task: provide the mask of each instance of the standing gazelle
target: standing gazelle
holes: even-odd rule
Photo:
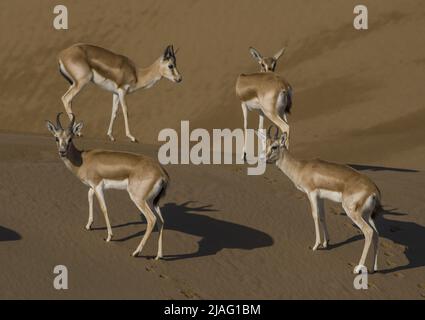
[[[277,64],[278,59],[282,56],[285,51],[286,48],[283,48],[277,52],[274,56],[270,57],[263,57],[259,52],[259,51],[252,47],[250,47],[249,50],[254,59],[257,61],[260,66],[260,71],[263,72],[274,72]]]
[[[288,134],[287,146],[289,147],[289,127],[286,116],[290,112],[292,105],[292,89],[288,82],[274,72],[260,72],[262,73],[242,74],[237,78],[236,87],[236,93],[240,100],[243,113],[244,123],[244,144],[242,158],[246,160],[247,139],[248,111],[254,110],[258,110],[259,114],[259,130],[263,129],[265,116],[271,121],[283,132]]]
[[[71,122],[68,128],[64,129],[60,122],[60,112],[56,119],[56,125],[47,120],[47,127],[56,139],[59,154],[68,169],[90,188],[88,192],[89,212],[89,218],[85,229],[90,230],[93,220],[93,195],[96,195],[105,219],[107,228],[107,242],[111,240],[113,235],[103,194],[104,189],[116,189],[127,190],[131,199],[146,218],[147,224],[146,231],[137,249],[133,252],[133,256],[137,256],[141,252],[155,225],[158,224],[159,231],[158,250],[156,259],[162,258],[162,237],[164,221],[158,204],[160,199],[164,196],[169,181],[169,177],[165,170],[155,161],[148,157],[131,153],[99,150],[80,151],[73,144],[73,137],[81,132],[83,123],[75,123],[75,116],[71,113]],[[149,207],[152,200],[154,211]]]
[[[113,93],[112,114],[107,134],[112,141],[114,141],[113,133],[113,126],[118,110],[119,104],[121,104],[124,118],[126,135],[132,142],[136,141],[135,137],[130,132],[126,99],[126,95],[139,89],[152,87],[158,81],[164,77],[172,81],[177,83],[182,81],[182,77],[179,73],[176,67],[176,62],[175,53],[172,45],[168,45],[163,55],[159,58],[150,66],[146,68],[137,68],[134,62],[125,56],[114,53],[106,49],[97,46],[85,44],[76,44],[64,50],[59,55],[59,68],[61,74],[69,81],[71,85],[67,92],[63,95],[62,100],[66,111],[71,120],[72,109],[71,104],[73,99],[90,81],[103,89]]]
[[[374,271],[378,270],[377,260],[378,252],[379,235],[373,220],[376,213],[380,208],[381,195],[377,186],[366,176],[347,166],[319,160],[312,160],[308,161],[298,160],[291,155],[284,144],[287,136],[284,132],[281,138],[278,138],[278,129],[273,139],[270,134],[271,126],[266,136],[260,132],[256,132],[266,143],[266,157],[267,163],[275,163],[278,167],[294,184],[298,189],[306,194],[310,203],[315,226],[316,240],[312,250],[317,250],[321,242],[320,231],[320,226],[322,227],[324,240],[322,246],[326,248],[329,240],[324,211],[324,198],[336,202],[341,203],[347,215],[360,229],[365,237],[365,243],[359,264],[355,267],[354,272],[359,273],[365,265],[366,258],[372,242],[374,251]]]

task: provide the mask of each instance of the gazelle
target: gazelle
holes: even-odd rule
[[[155,161],[148,157],[131,153],[100,150],[81,151],[75,147],[73,140],[74,136],[79,134],[83,126],[82,122],[76,123],[74,115],[71,113],[71,124],[65,129],[61,126],[60,113],[56,117],[56,125],[47,120],[47,127],[56,139],[59,155],[69,170],[82,182],[89,187],[88,195],[89,209],[89,218],[85,229],[90,230],[93,220],[93,196],[96,196],[105,219],[107,228],[107,243],[111,240],[113,236],[103,192],[106,189],[116,189],[127,190],[131,199],[146,218],[147,224],[146,231],[139,245],[132,255],[136,256],[141,252],[151,233],[155,224],[158,224],[159,231],[158,250],[156,259],[162,258],[162,238],[164,221],[158,204],[160,199],[164,196],[169,180],[167,172]],[[154,211],[149,207],[152,200]]]
[[[289,126],[287,120],[286,114],[290,113],[292,105],[292,89],[288,82],[274,72],[260,72],[262,73],[242,74],[237,78],[236,87],[236,93],[240,100],[244,119],[244,144],[242,158],[246,160],[247,139],[248,111],[258,110],[259,114],[259,130],[263,129],[265,116],[281,130],[288,135],[287,145],[289,148]]]
[[[286,48],[283,48],[277,52],[274,56],[270,57],[263,57],[259,52],[259,51],[252,47],[250,47],[249,50],[254,59],[259,63],[261,72],[274,72],[277,64],[278,59],[282,56],[285,51]]]
[[[64,50],[59,55],[59,69],[61,74],[68,80],[71,85],[66,93],[62,96],[62,101],[69,118],[71,119],[72,110],[71,106],[73,98],[90,82],[92,82],[103,89],[113,93],[113,98],[111,119],[107,133],[112,142],[115,140],[113,136],[113,125],[118,111],[119,103],[123,112],[126,135],[133,142],[137,141],[130,131],[126,99],[126,95],[143,88],[150,88],[163,77],[177,83],[182,81],[182,77],[177,70],[175,53],[172,45],[168,45],[162,56],[155,61],[152,65],[146,68],[137,68],[134,62],[125,56],[114,53],[106,49],[97,46],[86,44],[76,44]]]
[[[279,138],[277,129],[273,139],[270,134],[271,126],[267,132],[267,136],[260,132],[256,132],[260,138],[266,142],[266,157],[267,163],[275,163],[280,170],[291,180],[298,189],[306,194],[310,202],[315,228],[316,240],[312,250],[317,250],[321,243],[320,226],[323,232],[323,248],[327,247],[329,239],[324,210],[324,198],[336,202],[341,203],[347,215],[360,229],[365,237],[365,243],[359,264],[354,268],[354,273],[359,273],[365,266],[365,261],[372,242],[374,253],[374,271],[378,271],[378,262],[377,264],[379,235],[373,219],[375,215],[381,208],[381,195],[377,186],[366,176],[347,166],[319,160],[298,160],[290,154],[285,145],[287,134],[285,133]]]

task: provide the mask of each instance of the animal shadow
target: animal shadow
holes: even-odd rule
[[[381,239],[384,238],[388,239],[405,248],[403,252],[409,263],[385,269],[381,269],[379,272],[384,274],[394,272],[425,266],[425,227],[414,222],[404,221],[399,221],[388,219],[389,216],[404,216],[408,213],[397,212],[395,209],[387,210],[383,209],[378,215],[375,222]],[[342,242],[335,244],[330,244],[328,248],[331,249],[339,247],[343,245],[357,241],[364,241],[364,235],[356,235]],[[382,247],[382,242],[380,242],[380,262],[384,254],[389,248]],[[384,266],[383,261],[379,265]]]
[[[394,209],[390,210],[384,210],[378,217],[376,223],[380,236],[389,239],[405,248],[404,253],[408,261],[408,264],[393,267],[380,271],[382,274],[421,267],[425,266],[425,227],[414,222],[406,221],[398,221],[387,219],[388,216],[403,216],[408,214],[406,213],[398,212]],[[385,252],[385,250],[381,248],[381,252]]]
[[[7,241],[16,241],[22,239],[21,235],[18,233],[10,229],[0,226],[0,242]]]
[[[211,205],[193,206],[194,201],[189,201],[181,204],[173,203],[168,203],[161,207],[161,211],[165,221],[165,230],[173,230],[196,236],[201,238],[198,242],[198,250],[192,253],[177,255],[169,255],[163,258],[167,260],[177,260],[214,255],[224,249],[236,249],[251,250],[263,247],[271,246],[274,242],[271,236],[259,230],[238,224],[218,219],[202,214],[208,212],[217,212]],[[145,233],[143,231],[115,241],[126,241],[133,238],[140,237]],[[129,223],[132,224],[140,224],[138,223]]]
[[[419,172],[418,170],[410,169],[399,168],[387,167],[378,166],[366,165],[353,164],[349,164],[347,165],[354,169],[360,171],[364,170],[377,171],[386,171],[401,172],[410,173]]]
[[[163,211],[166,221],[167,228],[196,236],[201,237],[198,243],[198,250],[193,253],[167,257],[168,260],[175,260],[213,255],[224,249],[236,249],[251,250],[263,247],[271,246],[274,242],[271,236],[259,230],[238,224],[216,219],[200,213],[207,212],[217,211],[209,205],[194,207],[188,205],[194,202],[190,201],[181,204],[169,203],[164,206]]]

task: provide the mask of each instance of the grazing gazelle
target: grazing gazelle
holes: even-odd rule
[[[56,119],[56,125],[47,120],[47,127],[56,139],[59,154],[68,169],[90,188],[88,192],[89,212],[89,218],[85,229],[90,230],[93,220],[93,195],[96,195],[105,219],[107,228],[107,242],[111,240],[113,235],[103,194],[104,189],[119,189],[127,191],[131,199],[146,218],[147,224],[146,231],[137,249],[133,252],[133,256],[137,256],[141,252],[155,225],[158,224],[159,232],[157,259],[162,258],[162,237],[164,221],[158,204],[160,199],[164,196],[169,180],[167,172],[154,160],[146,156],[131,153],[99,150],[79,151],[72,142],[74,136],[79,134],[83,126],[81,122],[75,123],[75,116],[71,113],[71,124],[65,129],[61,126],[59,113]],[[149,206],[151,201],[155,210]]]
[[[182,81],[182,77],[177,70],[175,53],[172,45],[168,45],[162,56],[155,61],[152,65],[146,68],[137,68],[134,62],[125,56],[114,53],[106,49],[97,46],[85,44],[76,44],[64,50],[59,55],[59,69],[61,74],[69,81],[71,85],[67,92],[63,95],[62,100],[66,111],[71,120],[72,113],[71,104],[73,99],[84,87],[87,83],[92,82],[102,88],[113,93],[112,114],[107,134],[112,141],[115,140],[113,136],[113,126],[118,110],[120,103],[123,112],[126,136],[134,142],[136,141],[135,137],[130,132],[126,99],[126,95],[143,88],[150,88],[163,77],[177,83]]]
[[[238,76],[236,84],[236,93],[240,100],[244,119],[244,144],[242,158],[246,160],[247,139],[248,111],[254,110],[258,110],[259,114],[259,130],[263,129],[265,116],[281,130],[288,134],[287,145],[289,148],[289,126],[287,121],[286,114],[289,114],[292,106],[292,89],[288,82],[277,74],[273,72],[261,72],[250,74],[242,74]]]
[[[354,272],[359,273],[365,265],[365,261],[372,242],[374,253],[374,271],[378,270],[377,262],[379,235],[373,220],[374,216],[381,209],[381,195],[378,188],[371,179],[347,166],[319,160],[312,160],[308,161],[295,159],[285,147],[286,132],[279,138],[277,129],[273,139],[270,134],[271,126],[266,136],[260,132],[256,132],[266,143],[266,157],[267,163],[275,163],[280,170],[291,180],[298,189],[306,194],[310,203],[315,226],[316,240],[312,250],[317,250],[321,242],[320,231],[321,225],[323,233],[323,248],[327,247],[329,239],[324,212],[324,198],[341,204],[347,215],[360,229],[365,237],[365,243],[359,264],[355,267]]]
[[[274,72],[277,64],[277,60],[282,56],[286,48],[283,48],[277,52],[274,56],[270,57],[263,57],[259,52],[259,51],[252,47],[250,47],[249,50],[254,59],[259,63],[261,72]]]

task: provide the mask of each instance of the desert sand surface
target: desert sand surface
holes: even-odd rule
[[[7,0],[0,3],[0,202],[0,298],[104,298],[191,299],[269,298],[342,299],[424,299],[425,295],[425,133],[424,127],[425,115],[425,45],[420,36],[425,27],[425,3],[421,1],[362,1],[369,8],[369,31],[355,31],[352,25],[355,1],[102,1],[61,1],[69,8],[70,30],[58,31],[52,27],[54,1]],[[59,51],[76,42],[94,43],[130,57],[140,66],[147,66],[157,59],[169,43],[179,48],[177,64],[184,80],[180,85],[162,79],[155,87],[128,96],[131,129],[141,143],[132,145],[125,136],[122,114],[117,117],[114,132],[117,142],[107,142],[106,131],[109,123],[112,95],[89,84],[73,102],[73,111],[85,123],[84,137],[75,140],[81,148],[101,148],[139,152],[156,157],[158,132],[164,128],[180,129],[180,120],[189,120],[191,128],[242,128],[242,112],[233,88],[238,74],[258,71],[258,66],[247,51],[253,45],[265,55],[270,55],[285,45],[288,49],[278,63],[277,71],[289,81],[294,89],[294,108],[289,120],[291,127],[291,152],[299,158],[320,158],[350,164],[373,179],[382,190],[385,212],[376,220],[381,236],[379,263],[382,271],[369,276],[369,290],[354,290],[352,269],[357,263],[363,247],[363,238],[337,204],[327,204],[327,217],[331,240],[330,249],[313,252],[314,228],[307,200],[275,166],[269,166],[263,176],[246,176],[246,165],[167,165],[172,180],[170,189],[163,201],[165,221],[164,261],[155,261],[157,233],[153,234],[140,258],[129,257],[144,233],[145,223],[125,192],[107,191],[106,198],[115,235],[114,242],[105,243],[105,224],[96,203],[94,231],[84,230],[88,215],[87,190],[65,167],[58,156],[54,141],[46,130],[45,121],[64,109],[60,99],[69,85],[59,74],[56,57]],[[53,267],[60,263],[69,268],[69,290],[59,292],[53,288]],[[251,112],[250,127],[255,128],[259,117]]]

